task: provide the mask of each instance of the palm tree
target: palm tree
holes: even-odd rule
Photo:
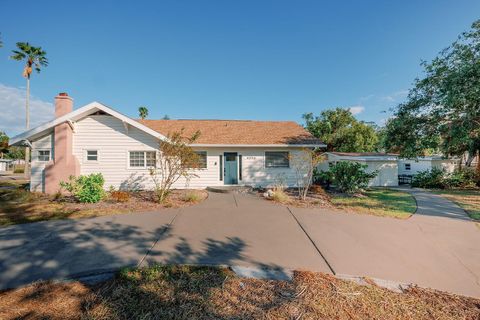
[[[143,120],[148,116],[148,111],[147,107],[143,106],[142,107],[138,107],[140,108],[138,109],[140,118]]]
[[[29,104],[30,92],[30,79],[33,69],[34,68],[39,74],[42,67],[48,66],[48,60],[46,57],[46,52],[40,47],[36,47],[32,46],[27,42],[18,42],[16,45],[19,50],[12,50],[13,54],[10,58],[19,61],[24,61],[25,65],[23,71],[23,76],[27,79],[26,98],[26,129],[28,130],[30,126]],[[25,158],[25,174],[28,178],[29,172],[29,160],[30,156],[28,147],[26,147]]]

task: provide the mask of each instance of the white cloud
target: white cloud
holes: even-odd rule
[[[362,106],[358,105],[359,106],[352,106],[348,108],[350,112],[354,115],[356,115],[361,113],[366,109]]]
[[[397,102],[402,101],[406,98],[408,94],[408,90],[401,90],[385,96],[381,96],[381,100],[389,102]]]
[[[0,131],[5,131],[10,137],[19,133],[25,130],[25,97],[26,93],[24,89],[12,87],[0,84]],[[30,127],[32,128],[50,120],[54,118],[54,108],[52,103],[43,101],[31,95],[30,96]]]

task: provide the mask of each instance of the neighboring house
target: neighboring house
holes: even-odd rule
[[[441,156],[431,156],[429,157],[419,157],[415,159],[399,159],[399,168],[398,166],[399,175],[414,175],[422,171],[431,170],[432,168],[436,168],[444,170],[449,173],[454,171],[454,169],[458,166],[460,159],[446,159]]]
[[[358,153],[332,152],[326,152],[327,160],[321,163],[318,167],[319,170],[326,171],[332,166],[338,162],[345,161],[357,162],[362,164],[367,165],[366,172],[378,171],[378,175],[369,182],[369,186],[398,186],[398,166],[397,162],[398,158],[398,154],[376,153],[372,152]]]
[[[12,161],[11,159],[0,159],[0,173],[10,171],[11,167]]]
[[[161,156],[158,151],[159,143],[167,140],[166,135],[183,129],[186,136],[198,130],[201,137],[191,146],[201,157],[202,168],[194,170],[197,175],[188,182],[183,179],[179,180],[174,187],[179,188],[203,188],[209,186],[236,185],[270,186],[280,177],[284,178],[289,186],[295,186],[295,169],[290,166],[290,158],[305,148],[324,147],[322,143],[297,123],[288,121],[198,120],[134,120],[96,101],[73,111],[73,100],[64,92],[55,98],[55,119],[47,123],[27,131],[11,139],[11,145],[32,144],[31,190],[55,193],[59,188],[59,182],[67,180],[70,175],[90,174],[99,172],[103,174],[106,188],[112,186],[123,189],[149,189],[153,187],[153,182],[149,174],[149,168],[155,165],[157,157]]]

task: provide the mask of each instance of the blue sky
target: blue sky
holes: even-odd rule
[[[294,120],[301,122],[301,115],[306,112],[317,112],[332,107],[354,107],[359,119],[381,123],[388,116],[382,112],[401,102],[414,79],[421,74],[420,61],[430,59],[450,43],[476,19],[480,18],[480,1],[450,1],[446,0],[424,1],[245,1],[85,1],[62,1],[4,1],[0,6],[0,31],[4,46],[0,51],[0,128],[11,134],[18,133],[24,124],[23,93],[25,82],[21,75],[22,64],[8,59],[16,41],[28,41],[34,45],[40,45],[47,51],[50,64],[40,75],[33,74],[31,90],[33,95],[32,118],[34,124],[47,120],[51,115],[53,97],[59,92],[66,91],[75,99],[75,106],[79,107],[95,100],[109,105],[130,116],[136,117],[138,107],[145,104],[150,110],[150,118],[159,118],[166,114],[173,118],[196,118]]]

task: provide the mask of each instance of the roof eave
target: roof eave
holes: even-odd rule
[[[326,147],[326,145],[322,144],[207,144],[198,143],[194,144],[190,144],[191,147],[282,147],[282,148],[286,147],[315,148],[319,148]]]

